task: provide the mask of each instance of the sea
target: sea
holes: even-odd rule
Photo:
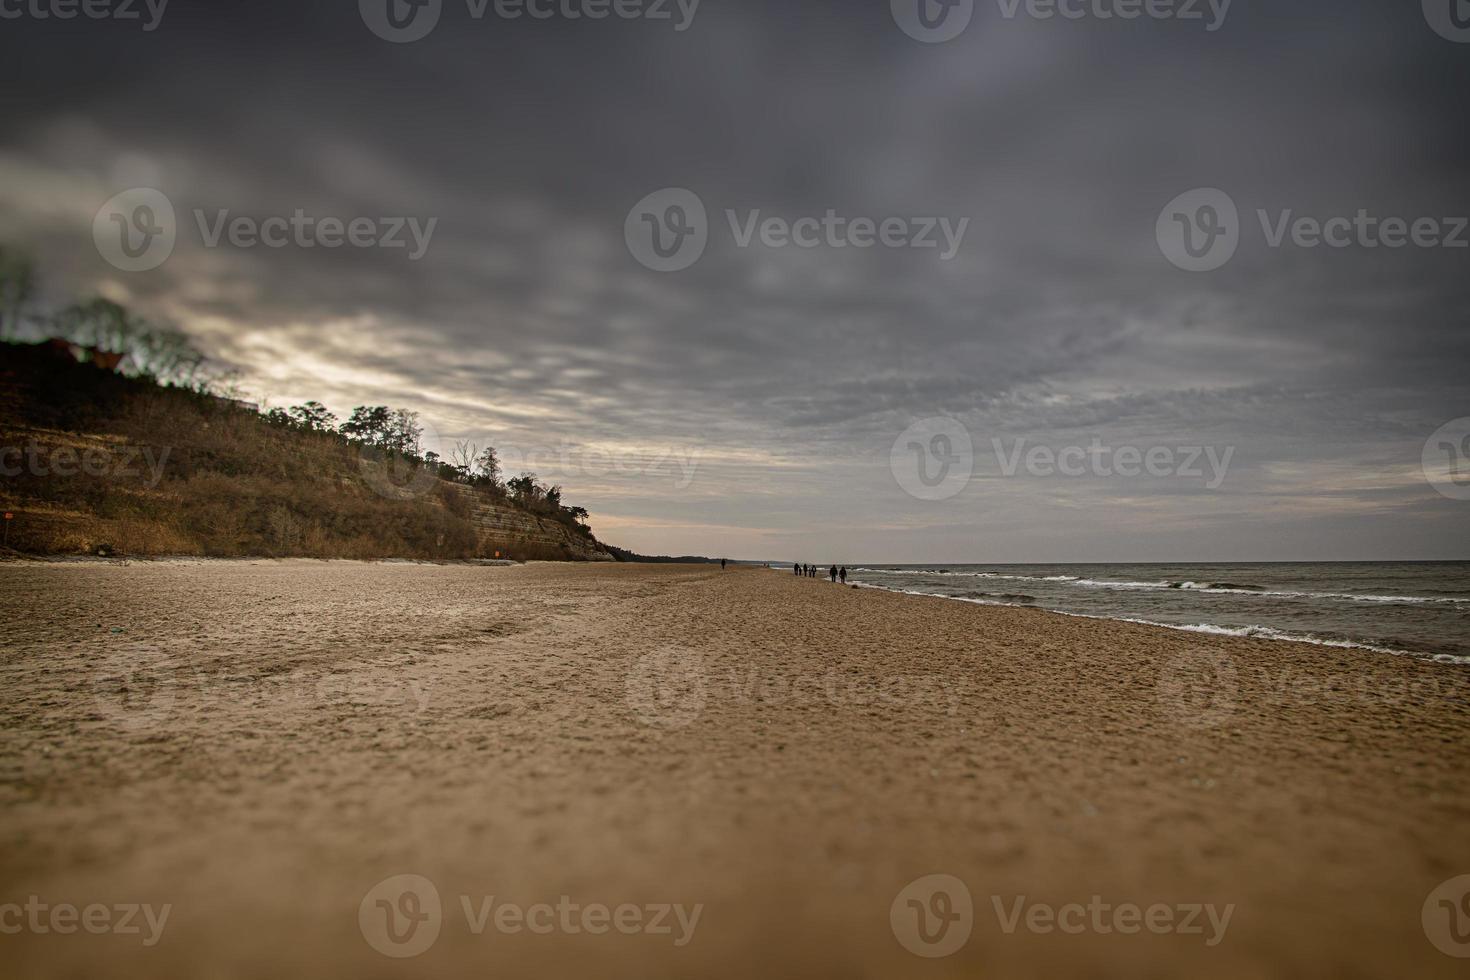
[[[1202,633],[1289,640],[1399,654],[1470,666],[1470,562],[1302,562],[1298,563],[849,565],[849,583],[981,604],[1034,607],[1064,614],[1149,624]]]

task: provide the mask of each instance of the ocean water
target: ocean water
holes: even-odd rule
[[[1031,606],[1068,614],[1149,623],[1187,630],[1358,647],[1423,657],[1449,663],[1470,664],[1470,562],[1325,562],[1305,563],[988,565],[885,565],[849,566],[850,583],[987,604]]]

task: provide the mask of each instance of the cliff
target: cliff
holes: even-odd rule
[[[570,560],[615,561],[613,554],[594,538],[573,533],[562,523],[490,497],[474,488],[455,484],[445,484],[470,502],[471,509],[470,521],[476,532],[481,557],[519,557],[561,551]]]
[[[440,559],[511,557],[515,559],[615,560],[590,531],[558,508],[525,508],[495,488],[449,482],[418,462],[386,457],[333,431],[303,431],[274,425],[248,403],[124,376],[92,363],[80,363],[61,346],[0,343],[0,506],[13,515],[6,529],[9,548],[30,553]]]

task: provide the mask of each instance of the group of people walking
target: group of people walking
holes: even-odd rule
[[[848,571],[845,566],[832,565],[827,571],[830,580],[835,583],[840,582],[846,584]],[[793,573],[799,577],[808,577],[813,578],[818,577],[819,569],[815,566],[797,563],[793,567]]]

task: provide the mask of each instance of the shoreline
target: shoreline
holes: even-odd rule
[[[1239,627],[1211,623],[1179,624],[1128,616],[1087,613],[1051,608],[1039,604],[960,596],[893,587],[850,579],[849,587],[964,603],[983,607],[1027,609],[1063,617],[1128,624],[1203,636],[1300,644],[1311,647],[1364,651],[1449,667],[1470,667],[1470,656],[1386,647],[1363,641],[1328,639],[1262,624]],[[144,557],[106,557],[91,555],[33,555],[14,553],[0,556],[0,565],[73,566],[101,565],[118,566],[208,565],[315,564],[466,567],[521,567],[539,564],[577,566],[606,563],[534,559],[523,561],[504,559],[424,559],[402,558],[358,559],[299,556],[213,556],[167,555]],[[649,562],[617,562],[630,567],[668,566],[694,569],[713,567],[707,563]],[[731,568],[790,573],[789,567],[734,561]],[[1299,564],[1325,564],[1320,562],[1237,562],[1242,565]],[[854,565],[853,573],[882,573],[885,569]],[[1460,560],[1422,560],[1415,564],[1461,564]],[[994,567],[1034,567],[1034,563],[1008,565],[1001,562]],[[1455,601],[1406,596],[1413,601]],[[936,574],[963,576],[970,573],[932,572]],[[1100,563],[1070,563],[1081,567]],[[1163,567],[1176,563],[1156,562]]]
[[[1279,643],[1293,643],[1308,646],[1358,650],[1389,655],[1449,667],[1470,666],[1470,658],[1447,654],[1395,649],[1354,641],[1324,639],[1305,635],[1294,635],[1270,626],[1230,627],[1207,623],[1183,625],[1129,617],[1082,613],[1047,608],[1034,603],[1024,603],[946,595],[859,582],[848,582],[852,587],[924,598],[952,601],[987,607],[1025,609],[1065,617],[1128,624],[1229,639],[1262,640]]]
[[[1355,649],[1454,666],[1470,666],[1470,644],[1465,641],[1465,626],[1470,624],[1470,563],[1353,563],[1342,571],[1304,562],[1273,567],[1260,563],[1221,563],[1130,565],[960,565],[953,568],[850,567],[849,582],[877,589],[937,597],[985,606],[1036,608],[1066,616],[1133,623],[1196,634],[1265,639],[1339,649]]]

